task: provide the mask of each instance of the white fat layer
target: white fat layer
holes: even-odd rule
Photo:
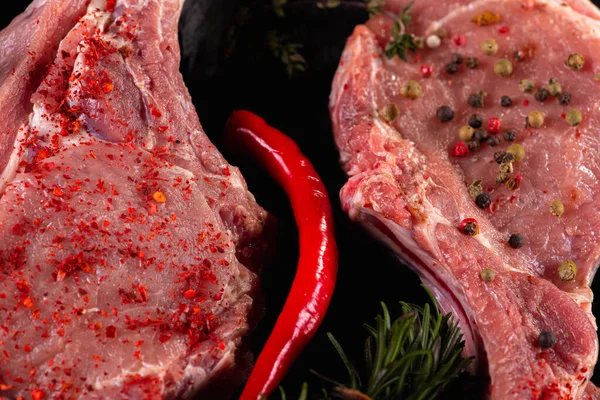
[[[28,129],[29,124],[23,124],[19,129],[13,145],[13,150],[9,158],[9,160],[5,168],[0,175],[0,198],[3,195],[7,185],[13,180],[16,175],[19,164],[21,161],[24,154],[22,147],[22,143],[24,142],[29,128]]]

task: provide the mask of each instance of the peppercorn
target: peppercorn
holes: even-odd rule
[[[506,108],[511,106],[512,102],[512,99],[508,96],[505,95],[501,97],[501,106]]]
[[[525,55],[523,51],[515,51],[513,54],[513,59],[514,57],[515,61],[520,62],[524,61],[525,57]]]
[[[582,120],[582,112],[576,109],[573,109],[569,111],[566,114],[565,120],[572,126],[577,126]]]
[[[477,114],[472,114],[469,118],[468,125],[475,129],[479,128],[482,126],[483,120],[482,116]]]
[[[426,39],[426,43],[427,47],[432,48],[437,48],[439,47],[441,43],[441,39],[439,36],[435,35],[429,35]]]
[[[466,64],[467,68],[471,69],[475,69],[479,66],[479,62],[478,58],[474,57],[467,57],[466,60]]]
[[[550,205],[550,211],[552,215],[560,217],[564,212],[564,207],[563,203],[559,200],[554,200]]]
[[[480,143],[486,141],[489,136],[489,134],[486,129],[481,128],[479,128],[475,130],[473,136],[473,140],[480,142]]]
[[[469,195],[474,199],[480,194],[482,193],[483,189],[481,183],[482,185],[482,179],[479,179],[469,185],[468,190]]]
[[[477,227],[476,223],[472,222],[467,222],[463,228],[463,232],[468,235],[470,236],[474,236],[477,232]]]
[[[480,194],[475,198],[475,202],[478,207],[482,209],[484,209],[490,206],[491,202],[491,198],[490,198],[489,194],[484,192]]]
[[[458,64],[452,62],[445,65],[445,71],[450,74],[453,74],[457,72],[458,70]]]
[[[534,87],[534,83],[533,81],[528,79],[524,79],[519,82],[519,88],[521,92],[528,93],[533,91]]]
[[[490,282],[494,280],[495,278],[495,271],[489,268],[484,268],[480,273],[480,275],[481,279],[485,282]]]
[[[522,247],[524,243],[524,239],[522,235],[518,233],[513,233],[515,234],[511,234],[511,235],[508,242],[510,246],[514,249],[517,249]]]
[[[550,79],[546,88],[550,94],[551,95],[555,97],[559,95],[562,91],[562,88],[560,84],[555,78],[550,78]]]
[[[550,331],[542,331],[539,333],[538,340],[538,344],[540,347],[545,349],[550,348],[556,343],[556,337],[554,333]]]
[[[574,280],[577,272],[577,267],[575,263],[571,260],[567,260],[559,265],[558,272],[559,279],[563,281],[570,281]]]
[[[422,93],[422,89],[421,85],[417,82],[413,80],[409,80],[406,84],[402,86],[400,90],[400,94],[405,97],[407,97],[414,100],[420,97]]]
[[[436,112],[436,116],[439,121],[443,122],[447,122],[452,120],[454,116],[454,112],[449,106],[443,105],[438,108]]]
[[[400,112],[396,104],[390,103],[383,107],[380,111],[380,116],[385,120],[390,123],[398,116]]]
[[[494,55],[498,50],[498,46],[497,42],[493,39],[487,39],[482,42],[481,47],[482,52],[487,55]]]
[[[500,144],[501,140],[497,135],[493,135],[491,136],[490,136],[487,142],[488,142],[489,146],[494,147]]]
[[[538,88],[535,93],[534,96],[534,97],[537,101],[542,102],[546,100],[550,94],[548,90],[544,88]]]
[[[501,184],[507,182],[509,178],[513,171],[513,163],[511,162],[506,162],[499,165],[499,172],[496,178],[496,183]]]
[[[476,140],[472,140],[466,143],[469,151],[476,151],[480,149],[480,142]]]
[[[509,77],[512,75],[513,71],[513,66],[511,62],[507,59],[501,59],[496,62],[494,66],[494,71],[498,76],[505,77]]]
[[[474,130],[471,126],[465,125],[466,126],[462,126],[459,130],[459,139],[464,142],[468,142],[472,139]]]
[[[457,53],[453,53],[451,56],[451,62],[457,64],[461,64],[463,60],[463,56],[461,54]]]
[[[582,55],[577,53],[574,53],[569,55],[565,63],[566,66],[575,71],[577,71],[581,69],[584,65],[585,60],[583,56]]]
[[[468,98],[468,105],[474,108],[482,108],[484,104],[484,96],[482,92],[478,92],[480,93],[475,93],[470,95]]]
[[[566,106],[570,104],[571,100],[571,94],[568,92],[563,92],[558,95],[558,101],[560,105]]]
[[[514,161],[514,156],[512,153],[508,153],[504,151],[499,151],[494,153],[494,158],[495,162],[499,164],[508,163]]]
[[[503,136],[505,141],[514,141],[516,137],[516,133],[512,130],[508,130],[504,132]]]
[[[535,128],[539,128],[543,125],[544,121],[544,117],[542,113],[538,111],[532,111],[527,115],[526,120],[526,126],[529,126]]]
[[[517,144],[516,143],[511,145],[506,150],[507,154],[511,154],[514,156],[514,160],[518,162],[519,161],[523,160],[525,153],[524,149],[521,144]]]
[[[511,177],[505,182],[505,186],[511,191],[515,191],[520,185],[520,175],[515,176],[517,177]]]

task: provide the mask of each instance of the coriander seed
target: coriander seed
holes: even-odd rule
[[[406,84],[402,86],[400,90],[400,94],[404,97],[407,97],[414,100],[420,97],[422,93],[422,88],[420,84],[416,81],[412,80],[408,80]]]
[[[479,62],[478,58],[474,57],[467,57],[465,63],[467,68],[471,69],[475,69],[479,66]]]
[[[489,55],[495,55],[498,50],[498,46],[497,42],[493,39],[487,39],[482,42],[481,46],[481,50],[484,54]]]
[[[575,71],[579,70],[583,67],[585,62],[584,58],[581,54],[577,53],[574,53],[569,55],[565,63],[566,66]]]
[[[525,156],[525,152],[523,147],[519,144],[516,143],[509,146],[506,151],[508,154],[512,154],[514,156],[514,160],[518,162],[523,160]]]
[[[527,115],[526,120],[526,125],[535,128],[539,128],[543,125],[544,121],[544,117],[542,113],[538,111],[532,111]]]
[[[498,76],[505,77],[509,77],[512,75],[513,71],[513,66],[511,62],[507,59],[501,59],[496,62],[494,66],[494,71]]]
[[[576,126],[580,124],[582,120],[582,112],[576,109],[573,109],[569,111],[566,114],[565,120],[572,126]]]
[[[528,93],[533,91],[534,87],[534,83],[532,80],[528,79],[524,79],[519,82],[519,88],[521,92]]]
[[[552,215],[560,217],[564,212],[564,207],[563,203],[559,200],[554,200],[550,205],[550,212]]]

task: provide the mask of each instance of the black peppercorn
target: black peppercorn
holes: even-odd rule
[[[541,331],[538,337],[538,343],[541,348],[546,348],[544,349],[551,348],[556,342],[556,338],[555,334],[551,331]]]
[[[482,108],[484,103],[484,99],[482,94],[480,93],[474,93],[476,94],[471,94],[468,99],[468,103],[470,107],[477,108]]]
[[[469,118],[468,125],[475,129],[479,128],[481,127],[483,123],[483,119],[481,116],[481,115],[476,114],[472,114]]]
[[[568,92],[563,92],[559,94],[557,98],[560,105],[566,106],[570,104],[571,100],[571,94]]]
[[[458,64],[453,62],[446,64],[445,69],[446,72],[450,74],[453,74],[457,72],[458,70]]]
[[[501,140],[497,135],[493,135],[489,137],[487,143],[488,141],[489,146],[494,147],[500,144]]]
[[[499,164],[508,163],[512,161],[514,161],[514,156],[512,153],[508,153],[504,151],[499,151],[495,153],[494,154],[494,158],[495,162]]]
[[[463,60],[463,56],[461,54],[457,53],[453,53],[451,56],[451,62],[457,64],[461,64]]]
[[[516,137],[516,133],[512,130],[509,130],[505,131],[503,136],[506,141],[514,141]]]
[[[515,249],[521,248],[522,247],[524,243],[524,239],[522,235],[517,233],[513,234],[511,234],[511,235],[508,242],[511,247]]]
[[[476,234],[477,232],[477,227],[476,223],[472,222],[467,222],[464,227],[463,230],[464,233],[470,236],[472,236]]]
[[[479,63],[479,62],[478,58],[474,57],[467,57],[466,62],[466,64],[467,68],[471,69],[475,69],[478,67]]]
[[[537,101],[542,102],[546,100],[550,94],[548,90],[544,88],[538,88],[535,93],[534,96],[534,97]]]
[[[480,146],[480,142],[476,140],[472,140],[466,143],[469,151],[475,151],[479,150]]]
[[[473,134],[473,140],[479,141],[480,142],[484,142],[489,137],[489,133],[484,129],[483,128],[479,128],[475,130]]]
[[[439,107],[436,112],[436,116],[439,121],[443,122],[447,122],[453,119],[454,115],[454,111],[448,106],[444,105],[444,106]]]
[[[476,204],[479,208],[484,209],[489,207],[491,203],[491,199],[488,193],[480,193],[475,199]]]
[[[508,96],[502,96],[501,99],[501,106],[504,107],[510,107],[512,103],[512,99]]]

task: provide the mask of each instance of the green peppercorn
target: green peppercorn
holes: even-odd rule
[[[497,42],[493,39],[487,39],[482,42],[481,47],[482,52],[487,55],[495,55],[498,50],[498,46]]]
[[[509,178],[513,171],[513,163],[511,162],[506,162],[501,164],[500,165],[498,174],[496,178],[496,183],[501,184],[507,182]]]
[[[463,60],[463,56],[459,53],[453,53],[451,56],[451,62],[452,62],[456,64],[461,64]]]
[[[444,105],[439,107],[436,111],[436,116],[438,120],[442,122],[446,122],[451,121],[454,117],[454,111],[448,106]]]
[[[383,107],[380,111],[380,116],[385,120],[390,123],[398,116],[400,112],[396,104],[390,103]]]
[[[508,96],[505,95],[501,97],[501,106],[505,108],[510,107],[512,103],[512,99]]]
[[[575,279],[577,272],[577,267],[574,261],[568,260],[559,265],[558,270],[558,275],[560,280],[565,281],[571,281]]]
[[[566,66],[575,71],[577,71],[581,69],[584,65],[585,61],[583,56],[582,55],[577,53],[574,53],[569,55],[565,63]]]
[[[539,333],[538,340],[538,345],[542,348],[547,349],[552,347],[556,342],[556,337],[554,333],[550,331],[542,331]]]
[[[549,94],[555,97],[559,95],[562,91],[562,88],[560,84],[555,78],[551,78],[548,83],[546,87],[547,91],[548,89]]]
[[[409,80],[402,86],[400,90],[400,94],[405,97],[407,97],[414,100],[415,99],[419,98],[422,94],[422,88],[420,84],[416,81],[412,80]]]
[[[477,234],[478,230],[477,224],[473,222],[467,222],[463,228],[463,232],[468,235],[471,236],[473,236]]]
[[[482,179],[478,179],[469,185],[468,190],[469,195],[474,199],[480,194],[483,192],[482,183]]]
[[[489,146],[494,147],[500,144],[501,140],[497,135],[493,135],[488,138],[487,142]]]
[[[484,192],[480,194],[475,198],[475,202],[478,207],[482,209],[485,209],[489,207],[491,203],[491,199],[489,195],[489,194]]]
[[[522,235],[518,233],[513,233],[515,234],[511,234],[511,235],[508,242],[510,246],[514,249],[516,249],[521,248],[524,244],[524,239]]]
[[[569,110],[566,114],[565,120],[572,126],[577,126],[582,120],[582,114],[579,110],[575,109]]]
[[[474,130],[471,126],[465,125],[466,126],[462,126],[459,130],[459,139],[464,142],[468,142],[472,139]]]
[[[516,161],[521,161],[525,157],[525,153],[524,149],[521,144],[517,144],[516,143],[511,145],[506,150],[508,154],[513,154],[515,162]]]
[[[560,217],[564,212],[564,207],[563,203],[559,200],[554,200],[550,205],[550,213],[555,216],[559,216]]]
[[[535,93],[534,96],[534,97],[537,101],[542,102],[546,100],[550,94],[548,90],[544,88],[538,88]]]
[[[513,191],[517,189],[520,185],[520,179],[518,179],[515,177],[511,177],[505,182],[505,186],[511,191]]]
[[[560,105],[565,106],[569,105],[571,101],[571,94],[568,92],[563,92],[559,94],[557,98]]]
[[[485,282],[492,282],[495,278],[495,271],[489,268],[484,268],[480,273],[480,275],[481,279]]]
[[[526,125],[535,128],[539,128],[543,125],[544,121],[544,117],[542,113],[538,111],[532,111],[527,115],[526,120]]]
[[[484,97],[482,93],[480,92],[481,93],[477,93],[471,94],[468,98],[468,105],[474,108],[482,108],[484,104]]]
[[[467,56],[465,64],[466,63],[467,68],[471,69],[475,69],[479,66],[479,62],[478,58],[474,57],[468,57]]]
[[[481,127],[483,123],[483,119],[481,116],[481,115],[476,114],[472,114],[469,118],[468,125],[475,129],[476,129]]]
[[[505,151],[499,151],[494,153],[494,159],[497,164],[501,164],[508,163],[514,161],[514,155]]]
[[[505,77],[509,77],[512,75],[513,71],[513,66],[511,62],[507,59],[501,59],[496,62],[494,66],[494,71],[498,76]]]
[[[452,62],[445,65],[445,71],[450,74],[455,74],[458,70],[458,64]]]
[[[473,136],[473,140],[475,140],[481,143],[487,140],[489,136],[489,134],[486,129],[481,128],[479,128],[475,130]]]
[[[476,140],[472,140],[466,143],[467,147],[470,152],[472,152],[476,151],[480,149],[480,142]]]
[[[508,130],[504,132],[503,136],[505,141],[514,141],[516,137],[516,133],[512,130]]]
[[[534,87],[534,83],[533,81],[528,79],[524,79],[519,82],[519,88],[521,92],[528,93],[533,91]]]

